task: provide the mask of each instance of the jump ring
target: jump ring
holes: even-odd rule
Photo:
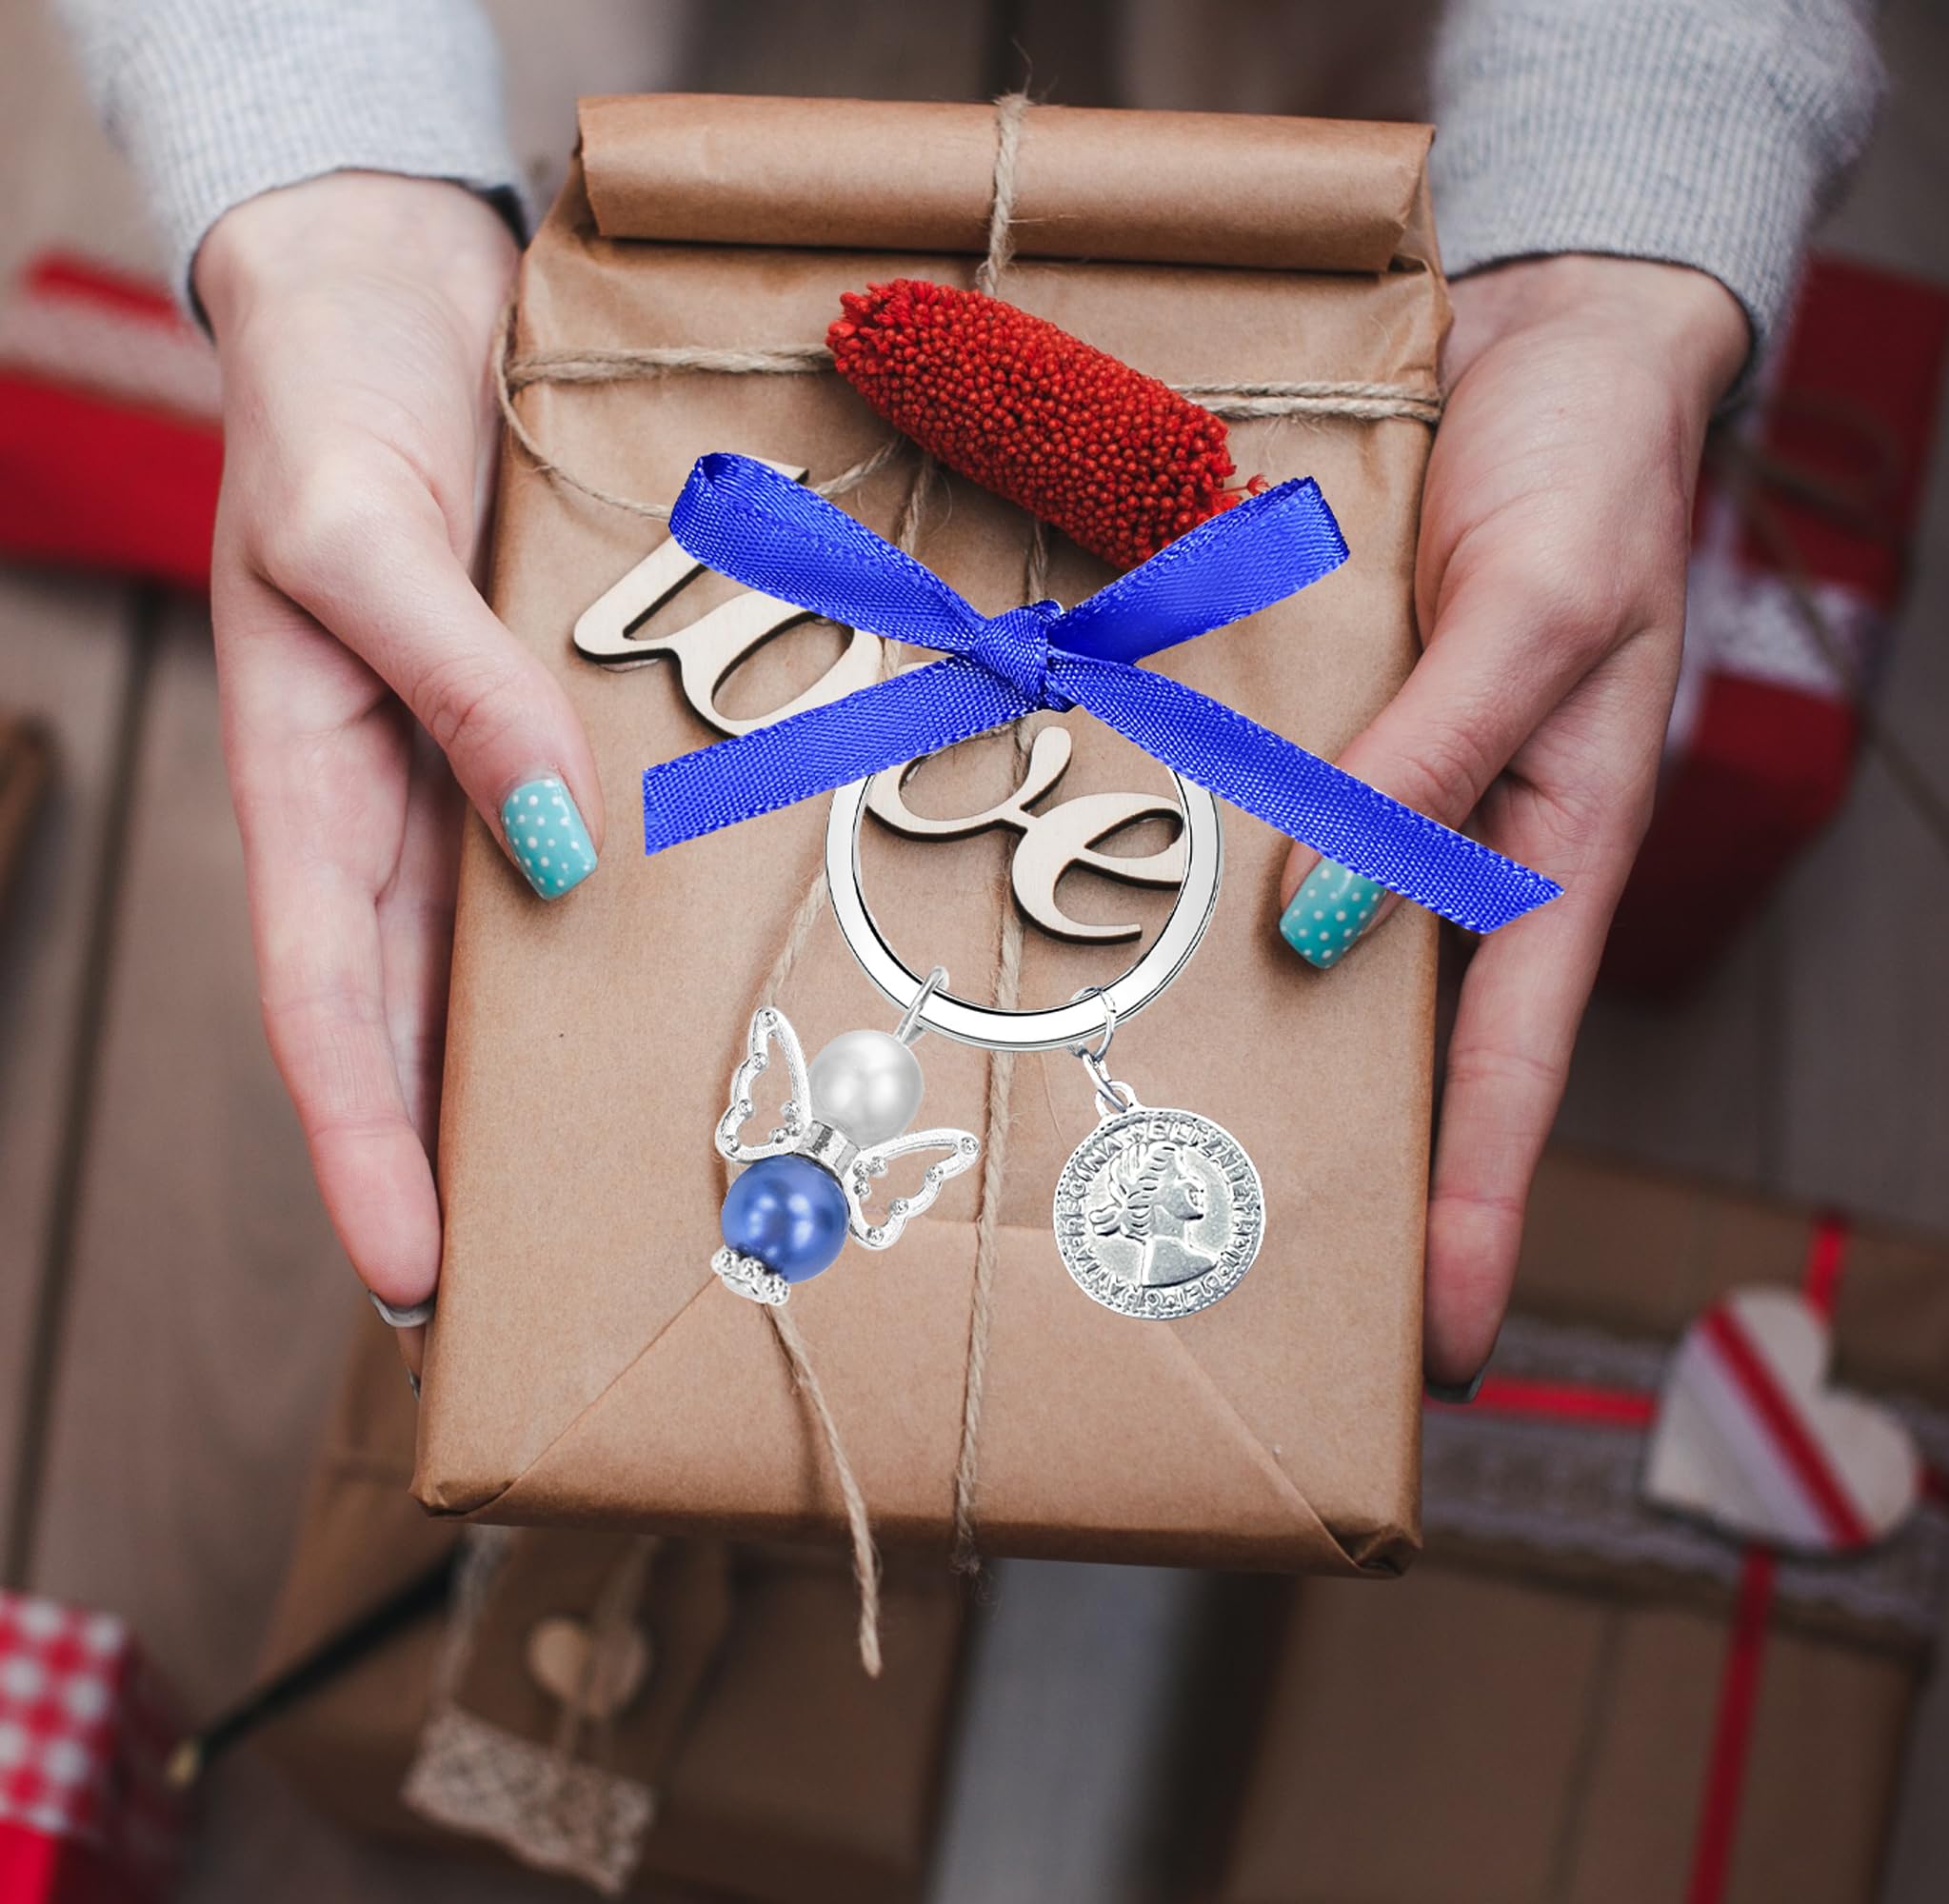
[[[1097,1101],[1106,1115],[1114,1116],[1140,1107],[1134,1090],[1127,1084],[1110,1078],[1101,1057],[1084,1047],[1078,1047],[1076,1051],[1092,1079]]]
[[[1093,1058],[1095,1069],[1100,1070],[1106,1061],[1117,1026],[1116,1007],[1102,986],[1089,986],[1074,995],[1077,1002],[1096,997],[1103,998],[1105,1020],[1100,1041],[1091,1054],[1085,1041],[1070,1046],[1071,1055],[1087,1061]]]
[[[911,1004],[907,1007],[893,1034],[900,1043],[910,1046],[927,1028],[921,1021],[921,1012],[926,1002],[947,980],[946,967],[938,964],[931,969]]]

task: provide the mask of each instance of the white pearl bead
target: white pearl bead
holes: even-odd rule
[[[840,1035],[820,1051],[808,1067],[813,1117],[831,1125],[863,1149],[882,1143],[905,1131],[918,1114],[924,1090],[920,1064],[911,1050],[889,1033],[864,1028]]]

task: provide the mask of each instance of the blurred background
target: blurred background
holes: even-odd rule
[[[213,363],[151,293],[160,256],[41,0],[0,0],[0,1588],[120,1616],[185,1716],[204,1721],[255,1682],[348,1340],[368,1322],[311,1188],[302,1144],[261,1038],[198,565],[215,462]],[[646,1882],[646,1894],[1034,1899],[1875,1899],[1909,1904],[1949,1896],[1949,1695],[1931,1670],[1949,1517],[1934,1502],[1869,1590],[1786,1577],[1755,1620],[1750,1567],[1624,1552],[1569,1563],[1492,1504],[1530,1473],[1513,1443],[1458,1440],[1446,1420],[1430,1434],[1430,1562],[1398,1588],[1231,1581],[1148,1570],[1004,1564],[954,1631],[943,1696],[901,1745],[904,1805],[871,1860],[828,1870],[805,1848],[799,1881],[706,1868]],[[1883,26],[1894,87],[1874,151],[1822,231],[1800,328],[1749,445],[1779,504],[1758,531],[1724,500],[1701,512],[1687,677],[1661,816],[1581,1047],[1508,1368],[1518,1396],[1531,1324],[1651,1341],[1733,1272],[1796,1281],[1805,1236],[1879,1238],[1904,1288],[1949,1291],[1949,838],[1939,790],[1949,779],[1949,472],[1938,451],[1949,270],[1949,16],[1927,0],[1891,0]],[[577,93],[679,89],[979,99],[1019,82],[1058,102],[1415,117],[1428,6],[1324,9],[1262,0],[813,6],[723,0],[691,12],[644,0],[497,1],[516,145],[545,204],[569,155]],[[225,1755],[203,1782],[180,1894],[199,1901],[572,1896],[575,1890],[462,1839],[392,1843],[333,1797],[332,1739],[310,1739],[297,1783],[253,1748]],[[1580,1223],[1645,1236],[1645,1307],[1611,1292],[1580,1306]],[[1949,1398],[1949,1368],[1866,1350],[1852,1371],[1842,1309],[1842,1373],[1908,1391],[1925,1454]],[[1697,1890],[1701,1829],[1729,1842],[1720,1889]],[[1601,1341],[1585,1355],[1598,1383],[1625,1380]],[[1742,1732],[1738,1659],[1760,1662]]]

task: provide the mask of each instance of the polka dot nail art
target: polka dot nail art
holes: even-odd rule
[[[1336,965],[1373,920],[1384,894],[1384,888],[1335,862],[1323,858],[1303,883],[1280,919],[1280,934],[1298,955],[1323,971]]]
[[[555,900],[578,884],[596,869],[595,848],[572,795],[559,778],[550,776],[527,782],[515,788],[502,803],[501,816],[507,841],[514,859],[537,895],[546,900]]]

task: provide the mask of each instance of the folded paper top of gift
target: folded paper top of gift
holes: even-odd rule
[[[1426,258],[1413,230],[1431,132],[1425,126],[1246,115],[1036,107],[1031,136],[998,150],[993,109],[987,105],[662,94],[585,99],[580,107],[588,203],[603,237],[895,250],[986,251],[998,183],[1013,195],[1013,248],[1024,257],[1228,266],[1316,272],[1384,272],[1405,248]]]

